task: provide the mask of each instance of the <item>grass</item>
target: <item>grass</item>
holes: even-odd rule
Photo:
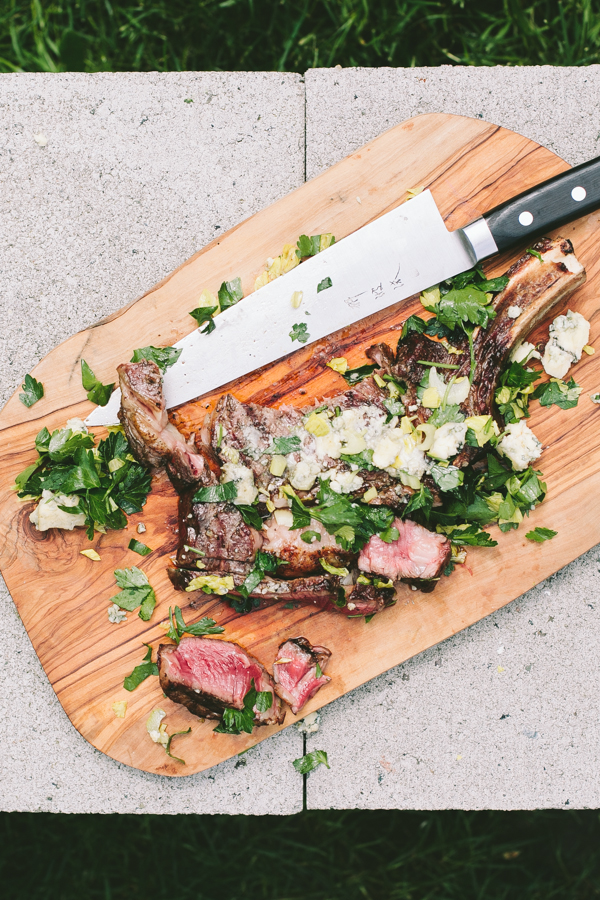
[[[600,8],[596,0],[372,0],[136,0],[4,0],[0,6],[0,71],[288,70],[301,72],[315,66],[434,66],[442,64],[485,65],[585,65],[600,62]]]
[[[294,817],[154,816],[96,816],[33,814],[0,814],[0,878],[3,900],[136,900],[141,897],[156,900],[302,900],[501,900],[517,897],[521,900],[590,900],[600,895],[600,817],[596,811],[556,811],[517,813],[311,811]]]

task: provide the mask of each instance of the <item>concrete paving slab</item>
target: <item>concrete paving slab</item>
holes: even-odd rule
[[[433,112],[443,112],[477,117],[514,130],[546,146],[574,165],[600,154],[600,65],[585,67],[451,67],[396,69],[313,69],[306,73],[307,178],[313,177],[386,130],[412,116]]]
[[[0,74],[0,403],[5,401],[39,359],[66,338],[136,298],[217,235],[301,184],[304,177],[304,92],[301,76],[275,73],[157,73],[148,74]],[[58,812],[130,812],[291,813],[302,807],[302,781],[290,764],[302,751],[302,738],[293,728],[249,753],[205,773],[180,780],[155,777],[115,763],[88,745],[70,725],[45,677],[6,590],[0,597],[0,717],[2,721],[0,807],[7,810],[46,810]]]
[[[600,806],[598,702],[598,611],[599,546],[505,609],[324,709],[320,733],[307,739],[309,748],[327,750],[332,770],[321,768],[308,776],[307,801],[309,808],[473,808],[594,807]],[[312,70],[306,74],[307,108],[307,177],[314,176],[383,131],[412,116],[427,112],[449,112],[479,117],[524,133],[575,164],[600,154],[600,66],[576,69],[534,68],[481,68]]]

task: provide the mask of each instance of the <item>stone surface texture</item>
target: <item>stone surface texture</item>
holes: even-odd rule
[[[308,747],[327,750],[332,769],[321,768],[308,776],[307,801],[308,807],[419,808],[473,808],[600,807],[600,782],[596,771],[600,752],[598,646],[599,546],[497,613],[323,709],[320,733],[308,738]],[[379,134],[410,117],[428,112],[445,112],[481,118],[523,133],[575,165],[600,154],[600,66],[581,68],[449,68],[313,70],[306,73],[307,115],[307,177],[315,176]]]
[[[139,296],[216,236],[300,185],[304,178],[304,84],[297,74],[262,74],[176,73],[172,74],[0,75],[0,403],[5,401],[39,359],[57,344]],[[71,726],[43,672],[6,590],[0,598],[0,716],[2,721],[0,803],[2,809],[74,812],[125,812],[292,813],[302,807],[302,781],[289,762],[302,753],[302,737],[293,728],[238,759],[185,779],[160,778],[120,765],[92,748]]]
[[[38,360],[62,340],[140,295],[215,236],[320,172],[388,128],[418,113],[444,111],[480,117],[528,135],[575,164],[600,153],[600,66],[577,69],[531,68],[478,68],[312,70],[306,74],[306,90],[299,75],[269,73],[0,75],[0,276],[0,402],[4,402]],[[320,731],[306,738],[308,749],[327,749],[331,765],[308,776],[308,807],[471,808],[587,807],[600,806],[597,639],[598,547],[504,609],[322,710]],[[167,779],[132,770],[95,751],[70,725],[40,666],[6,589],[0,595],[0,717],[2,721],[0,808],[72,812],[291,813],[302,808],[302,782],[289,763],[302,753],[303,737],[291,728],[242,756],[188,779]]]

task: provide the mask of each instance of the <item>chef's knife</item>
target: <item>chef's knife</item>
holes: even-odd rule
[[[501,204],[463,228],[449,233],[430,191],[425,191],[266,285],[216,317],[214,331],[208,335],[197,329],[174,345],[183,351],[177,363],[164,374],[164,392],[168,409],[202,395],[300,348],[293,335],[299,336],[306,345],[468,269],[489,256],[526,242],[600,208],[600,157],[561,174]],[[121,395],[117,389],[106,406],[95,409],[85,421],[88,426],[116,424]],[[302,294],[300,306],[296,308],[291,301],[296,291]]]

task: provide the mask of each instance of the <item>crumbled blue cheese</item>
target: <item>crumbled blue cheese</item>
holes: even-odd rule
[[[507,313],[508,317],[512,319],[517,319],[521,315],[522,311],[520,307],[513,305],[508,308]]]
[[[320,715],[318,711],[310,713],[297,723],[296,727],[301,734],[313,734],[319,732],[320,722]]]
[[[225,483],[233,481],[236,485],[237,491],[237,497],[232,501],[236,504],[251,505],[259,494],[254,482],[254,476],[252,470],[242,465],[238,465],[232,462],[227,462],[222,468],[221,482]]]
[[[498,442],[497,447],[498,451],[509,460],[516,471],[522,471],[542,454],[542,444],[524,421],[521,421],[507,425],[504,433]]]
[[[83,420],[79,418],[75,417],[70,419],[66,423],[66,428],[70,429],[74,433],[88,433],[88,430]]]
[[[549,330],[549,340],[546,346],[542,362],[543,368],[551,377],[562,378],[566,375],[571,365],[580,359],[584,348],[589,341],[590,323],[579,313],[568,310],[567,314],[559,316],[552,323]]]
[[[298,490],[310,490],[314,484],[318,475],[321,474],[321,468],[318,462],[309,458],[302,454],[302,458],[297,462],[294,460],[288,462],[291,472],[289,482],[294,489]]]
[[[429,456],[439,459],[446,460],[457,454],[464,444],[465,439],[468,426],[466,422],[459,423],[449,422],[437,428],[434,437],[433,443],[428,452]]]
[[[86,513],[69,513],[58,507],[76,507],[79,503],[79,497],[72,495],[57,494],[45,489],[38,504],[29,517],[31,522],[40,532],[53,528],[72,530],[76,527],[85,525]]]
[[[359,490],[364,484],[362,477],[352,471],[341,471],[335,470],[331,475],[330,485],[331,489],[340,494],[352,493]]]
[[[127,620],[126,612],[122,609],[115,603],[112,603],[108,608],[108,618],[110,623],[114,624],[118,624]]]

